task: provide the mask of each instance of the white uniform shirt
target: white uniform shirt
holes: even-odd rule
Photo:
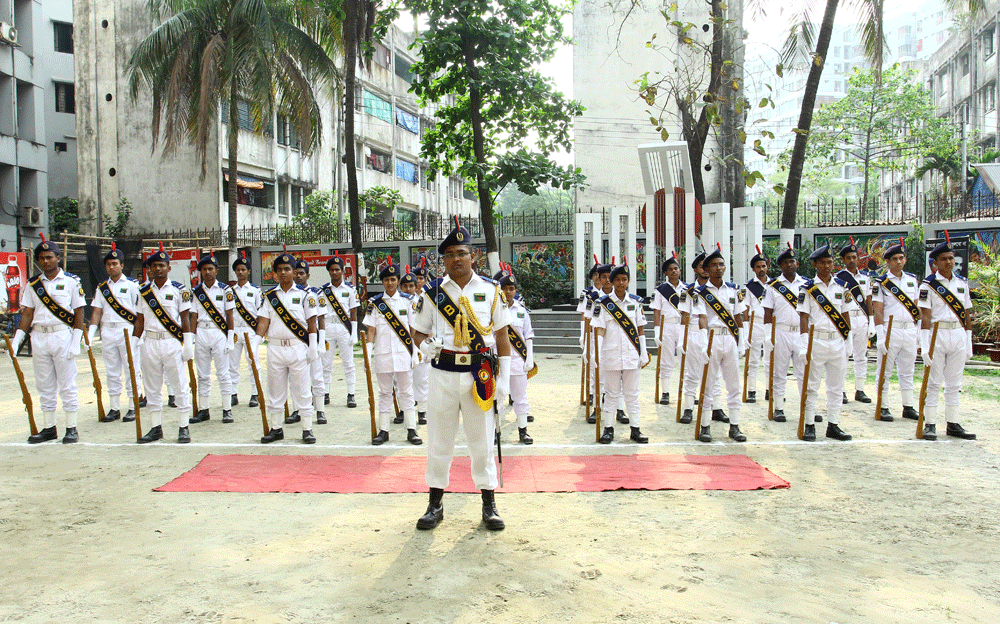
[[[826,298],[842,316],[857,308],[857,304],[850,295],[846,286],[839,278],[832,277],[828,285],[818,278],[813,281]],[[799,292],[797,310],[809,314],[810,325],[815,325],[817,331],[828,331],[837,332],[838,330],[825,312],[821,309],[813,296],[807,292],[806,285],[809,281],[805,281]],[[867,326],[863,328],[850,327],[852,331],[867,331]]]
[[[374,296],[363,321],[364,325],[375,328],[376,332],[371,350],[372,365],[376,373],[384,373],[408,371],[412,369],[412,357],[411,353],[381,312],[375,307],[374,302],[380,298],[399,320],[409,333],[412,298],[398,290],[392,297],[382,294]]]
[[[40,277],[42,284],[50,297],[63,308],[72,313],[77,309],[86,305],[85,298],[79,278],[72,274],[63,272],[60,268],[55,277],[50,280],[43,273]],[[51,312],[41,300],[30,285],[26,285],[22,293],[20,306],[34,309],[32,321],[33,326],[68,326]]]
[[[764,304],[769,288],[766,282],[761,282],[755,275],[747,284],[744,288],[745,292],[744,299],[747,313],[755,312],[754,319],[755,324],[763,322],[764,310]],[[751,283],[759,284],[763,290],[763,296],[759,300],[756,295],[748,288]],[[792,292],[797,294],[797,290]]]
[[[718,300],[734,319],[744,311],[746,306],[740,295],[740,288],[732,283],[723,282],[722,286],[716,287],[710,280],[706,285],[708,291]],[[717,338],[722,332],[729,334],[729,329],[716,312],[708,305],[703,296],[699,296],[697,304],[694,309],[694,314],[706,317],[708,330],[714,330]]]
[[[181,327],[181,312],[191,310],[191,291],[180,282],[166,280],[162,287],[157,287],[155,281],[148,282],[161,307],[177,325]],[[143,315],[144,321],[144,330],[162,332],[167,330],[158,319],[144,299],[140,295],[139,313]]]
[[[914,322],[912,316],[898,299],[881,285],[878,280],[872,280],[872,301],[881,303],[883,307],[883,323],[887,325],[890,317],[894,317],[894,325],[898,326],[899,321]],[[893,283],[916,304],[918,303],[920,280],[912,274],[904,272],[898,278],[889,271],[886,276]]]
[[[769,285],[766,289],[766,293],[762,303],[763,307],[773,310],[773,318],[778,325],[799,327],[798,305],[790,304],[774,287]],[[777,277],[778,282],[784,285],[794,295],[798,297],[800,289],[806,282],[805,278],[797,274],[791,283],[782,274]]]
[[[223,319],[227,319],[227,311],[235,308],[234,298],[229,285],[216,279],[211,287],[205,285],[205,281],[201,283],[203,293],[214,306]],[[210,329],[221,330],[210,317],[198,299],[198,296],[192,288],[191,312],[197,315],[197,319],[203,326],[198,329]],[[204,326],[207,321],[211,326]]]
[[[586,312],[590,304],[591,299],[588,295],[594,290],[592,286],[587,286],[581,293],[578,299],[578,303],[576,311],[582,314]]]
[[[679,303],[678,307],[679,311],[689,315],[688,319],[689,333],[701,331],[698,322],[696,310],[699,298],[694,291],[700,284],[696,281],[686,285],[679,295]]]
[[[931,322],[958,322],[958,317],[951,308],[937,292],[932,290],[926,282],[921,282],[919,290],[919,299],[918,303],[921,308],[927,308],[931,310]],[[940,284],[946,288],[961,302],[967,310],[972,308],[969,285],[967,281],[954,272],[951,280],[946,279],[936,271],[933,275]]]
[[[334,286],[329,281],[322,287],[325,293],[328,288],[346,313],[349,319],[351,311],[359,306],[356,289],[345,280],[338,286]],[[325,330],[328,336],[333,328],[338,327],[346,331],[346,327],[341,319],[334,311],[333,304],[328,300],[325,324]],[[354,328],[352,323],[352,332]]]
[[[608,370],[632,370],[640,368],[641,364],[639,353],[617,321],[613,319],[605,306],[598,301],[591,327],[605,329],[605,335],[600,338],[601,349],[600,354],[600,368]],[[640,342],[645,342],[643,327],[646,323],[646,319],[641,298],[627,292],[624,299],[619,299],[613,291],[608,297],[628,318],[636,328]]]
[[[238,296],[244,308],[255,318],[258,316],[260,308],[263,302],[261,289],[248,281],[247,283],[241,286],[238,284],[231,287],[235,296]],[[235,310],[235,298],[234,300],[234,323],[236,328],[246,328],[249,327],[237,310]]]
[[[590,289],[590,303],[584,312],[585,319],[594,319],[594,311],[597,305],[598,300],[606,294],[602,289]]]
[[[328,317],[332,312],[323,289],[318,287],[311,287],[307,286],[306,290],[315,296],[317,304],[316,305],[315,313],[317,317]],[[338,318],[336,322],[343,324]],[[325,325],[323,329],[327,329]]]
[[[861,300],[860,302],[855,299],[856,306],[853,311],[863,313],[864,311],[861,305],[872,292],[872,280],[870,276],[865,273],[859,272],[855,274],[846,269],[845,269],[839,273],[843,273],[845,271],[850,274],[859,285],[860,289]],[[838,276],[838,274],[834,274],[834,278]]]
[[[107,280],[107,284],[112,296],[122,308],[134,314],[138,311],[140,282],[122,274],[117,281]],[[115,312],[98,288],[94,296],[92,303],[93,308],[102,310],[101,323],[112,322],[128,322]]]
[[[660,312],[661,316],[670,319],[679,319],[681,316],[680,310],[668,301],[668,299],[662,295],[658,289],[654,289],[654,293],[650,308]],[[677,285],[670,284],[678,294],[677,300],[679,306],[679,293],[688,286],[680,280]]]
[[[293,284],[289,291],[284,291],[279,285],[264,293],[264,301],[260,309],[259,317],[269,319],[269,326],[267,332],[268,338],[279,340],[301,340],[287,326],[280,318],[267,298],[267,294],[272,290],[276,292],[282,305],[299,324],[308,330],[308,319],[316,317],[315,308],[317,302],[314,295],[306,291],[303,287]]]
[[[515,329],[527,347],[527,341],[533,339],[534,335],[529,312],[525,306],[519,301],[515,300],[513,304],[509,307],[510,326]],[[512,346],[511,351],[511,375],[523,375],[527,373],[524,367],[525,362],[517,351]]]
[[[491,348],[495,346],[494,332],[505,329],[510,322],[510,317],[507,306],[503,302],[498,284],[490,279],[482,277],[473,272],[470,280],[463,289],[448,276],[441,278],[440,287],[457,306],[462,295],[466,297],[480,325],[487,328],[492,322],[492,328],[483,336],[485,346]],[[415,305],[415,314],[410,326],[425,335],[441,337],[445,351],[470,352],[469,346],[455,346],[454,341],[455,332],[452,326],[437,310],[430,298],[429,287],[436,282],[429,282]]]

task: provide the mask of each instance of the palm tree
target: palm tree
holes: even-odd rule
[[[940,174],[942,178],[942,196],[948,196],[948,180],[960,180],[961,163],[959,155],[954,149],[949,152],[934,152],[927,154],[921,166],[916,169],[914,173],[914,178],[918,180],[926,174],[930,172],[936,172]]]
[[[150,89],[153,99],[153,148],[163,132],[165,153],[169,153],[183,141],[192,141],[201,160],[201,179],[207,174],[209,141],[218,123],[220,102],[228,114],[227,137],[228,155],[228,236],[230,253],[235,254],[237,243],[237,172],[240,102],[246,102],[254,129],[261,132],[277,111],[287,115],[301,141],[301,149],[306,153],[320,143],[321,123],[316,94],[335,74],[334,65],[322,47],[298,26],[292,6],[279,0],[148,0],[147,7],[156,26],[134,51],[127,65],[130,94],[134,103],[143,89]]]

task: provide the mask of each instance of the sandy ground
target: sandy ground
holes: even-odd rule
[[[0,547],[0,621],[47,622],[583,622],[997,622],[1000,618],[999,531],[996,520],[1000,497],[1000,442],[999,377],[967,374],[963,403],[966,427],[979,434],[979,441],[915,442],[913,421],[874,423],[870,406],[847,404],[842,424],[855,441],[802,443],[794,439],[796,423],[768,423],[764,403],[745,406],[742,424],[750,443],[694,443],[692,427],[674,423],[674,407],[653,406],[653,371],[644,371],[641,409],[651,444],[598,446],[578,404],[580,374],[576,358],[541,357],[541,373],[529,384],[535,446],[517,446],[512,413],[505,427],[505,454],[746,454],[792,483],[790,490],[748,492],[680,491],[497,495],[507,530],[493,534],[481,528],[477,495],[446,495],[446,519],[435,532],[416,532],[414,524],[426,505],[425,495],[156,493],[151,490],[194,466],[206,453],[335,454],[420,454],[395,426],[387,446],[370,447],[366,389],[361,376],[358,410],[343,408],[342,380],[336,380],[329,425],[315,427],[318,445],[302,446],[295,425],[285,428],[290,440],[261,447],[259,412],[245,407],[250,385],[244,376],[234,425],[222,425],[217,392],[212,395],[213,420],[191,427],[194,443],[136,446],[132,424],[98,424],[87,359],[80,357],[81,444],[26,446],[27,424],[8,361],[0,385]],[[715,425],[716,440],[724,439],[723,426]],[[898,394],[889,402],[898,417]],[[32,380],[30,358],[21,362]]]

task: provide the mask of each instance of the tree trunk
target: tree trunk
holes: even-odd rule
[[[797,208],[809,131],[813,115],[816,97],[831,38],[839,0],[827,0],[826,6],[817,41],[814,59],[811,64],[803,95],[803,101],[797,128],[800,132],[796,133],[789,169],[788,183],[785,193],[781,221],[781,229],[791,230],[795,228]]]
[[[227,134],[229,169],[229,180],[227,188],[228,216],[228,241],[230,262],[237,257],[238,186],[238,145],[239,117],[237,105],[238,85],[234,76],[230,86],[229,119]]]
[[[742,96],[739,91],[731,91],[731,96],[725,99],[721,112],[724,132],[720,135],[723,153],[726,159],[723,171],[720,201],[730,203],[731,207],[745,207],[746,183],[743,177],[745,145],[738,136],[744,125],[744,113],[737,111],[737,99]],[[733,60],[732,64],[728,66],[728,79],[737,81],[742,91],[745,87],[744,75],[743,2],[731,2],[728,6],[728,18],[732,23],[726,28],[716,25],[723,35],[723,58]]]
[[[357,30],[359,15],[359,0],[350,0],[344,3],[345,13],[344,37],[345,55],[345,89],[344,130],[345,144],[344,157],[347,173],[348,203],[352,249],[353,253],[360,254],[362,250],[361,212],[357,176],[357,167],[355,155],[355,89],[358,45]]]
[[[470,118],[473,134],[473,146],[477,169],[476,179],[478,195],[480,203],[480,216],[490,268],[490,276],[499,270],[499,249],[493,215],[492,194],[485,181],[484,172],[486,167],[485,144],[481,111],[483,101],[482,92],[478,85],[479,73],[475,66],[475,44],[471,41],[464,41],[463,45],[466,66],[470,76]]]

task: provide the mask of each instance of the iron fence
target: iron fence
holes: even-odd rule
[[[802,203],[796,213],[795,228],[808,228],[877,225],[896,225],[917,222],[925,223],[975,220],[1000,218],[1000,203],[995,197],[967,194],[956,194],[947,196],[924,195],[903,200],[889,201],[884,200],[863,202],[857,199],[822,200]],[[754,204],[763,207],[764,229],[776,229],[780,227],[783,203],[763,201]]]

